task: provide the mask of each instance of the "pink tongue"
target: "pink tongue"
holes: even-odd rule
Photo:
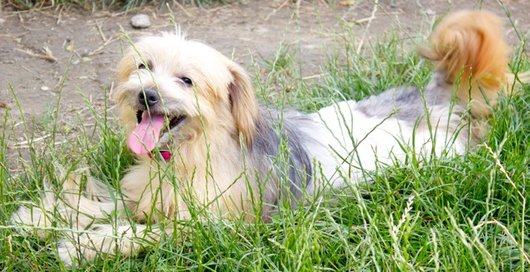
[[[143,155],[147,154],[154,149],[159,139],[160,133],[164,125],[164,115],[150,114],[146,111],[144,111],[141,122],[137,126],[128,139],[127,143],[129,148],[135,153],[139,155]]]

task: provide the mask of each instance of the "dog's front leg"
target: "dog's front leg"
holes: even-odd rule
[[[100,182],[94,179],[89,177],[86,184],[86,190],[82,191],[80,187],[80,180],[78,175],[72,173],[64,174],[61,167],[59,173],[64,176],[64,182],[61,189],[57,191],[51,189],[47,182],[44,182],[44,191],[37,203],[31,203],[26,206],[21,206],[17,211],[12,214],[11,219],[12,223],[21,229],[32,232],[41,238],[45,238],[55,226],[66,226],[75,230],[84,229],[98,220],[105,219],[116,210],[123,210],[123,201],[115,200],[111,197],[112,192],[104,185]]]
[[[79,232],[73,232],[68,235],[68,239],[60,241],[58,248],[58,254],[62,261],[67,265],[71,266],[74,262],[89,261],[99,258],[110,256],[122,255],[127,257],[136,255],[143,251],[144,248],[154,247],[156,243],[160,240],[161,235],[167,231],[161,229],[159,225],[149,226],[142,224],[131,224],[127,222],[121,222],[118,226],[107,224],[98,224],[92,225],[89,229]]]

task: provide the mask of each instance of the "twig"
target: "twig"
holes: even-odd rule
[[[16,128],[20,126],[20,125],[24,125],[24,121],[20,121],[22,122],[15,123],[13,126],[13,128]]]
[[[300,18],[300,10],[301,0],[296,0],[295,6],[296,4],[295,12],[295,16],[296,18]]]
[[[103,41],[103,42],[107,42],[107,37],[106,39],[105,35],[102,30],[100,24],[96,23],[96,25],[95,25],[98,32]]]
[[[40,58],[53,63],[57,62],[59,60],[55,57],[54,57],[51,51],[48,47],[44,47],[43,50],[45,52],[41,53],[36,53],[29,49],[24,49],[16,48],[14,49],[20,52],[21,52],[34,57]]]
[[[343,0],[339,2],[339,5],[344,6],[352,6],[354,5],[356,1],[352,0]]]
[[[302,77],[302,80],[308,80],[318,78],[320,78],[328,74],[326,73],[320,73],[322,74],[317,74],[308,76]]]
[[[378,4],[378,0],[375,0],[371,15],[369,19],[366,27],[363,33],[363,35],[359,44],[356,51],[356,54],[360,54],[360,52],[363,46],[367,34],[372,22],[375,17],[375,13],[377,12]]]
[[[26,140],[21,142],[15,143],[10,145],[11,148],[20,148],[29,147],[29,143],[33,143],[41,141],[51,136],[51,134],[46,134],[46,135],[36,138],[30,140]]]
[[[59,10],[56,22],[56,25],[59,25],[62,21],[62,16],[64,9],[64,5],[61,5],[60,9]]]
[[[112,37],[108,39],[105,42],[97,48],[88,53],[87,56],[92,56],[98,53],[111,43],[116,40],[116,37]]]
[[[364,17],[366,18],[359,19],[354,21],[355,24],[362,24],[366,22],[371,20],[371,17]]]
[[[279,10],[280,10],[287,5],[288,5],[289,1],[290,0],[287,0],[282,3],[265,17],[265,21],[268,21],[272,15],[273,15]]]
[[[178,1],[174,1],[174,2],[178,7],[180,9],[189,17],[192,18],[195,17],[187,11]]]
[[[32,147],[28,144],[24,144],[26,145],[14,145],[8,146],[8,148],[13,149],[26,149]],[[54,141],[53,146],[62,145],[69,142],[71,140],[65,139],[64,140],[55,142]]]

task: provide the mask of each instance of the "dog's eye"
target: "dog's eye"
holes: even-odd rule
[[[138,65],[137,69],[141,70],[142,69],[147,69],[152,70],[152,65],[150,61],[148,61],[147,64],[143,63],[138,64]]]
[[[191,79],[187,77],[182,77],[180,78],[186,85],[191,86],[193,85],[193,83]]]

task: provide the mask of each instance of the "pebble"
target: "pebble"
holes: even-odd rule
[[[149,17],[145,14],[138,14],[136,15],[135,15],[131,18],[130,23],[132,26],[132,27],[140,29],[141,28],[146,28],[150,26],[151,24]]]
[[[49,87],[45,86],[41,86],[40,90],[41,88],[41,91],[49,91]]]
[[[426,15],[430,16],[434,16],[436,15],[435,11],[434,11],[430,9],[426,9],[425,12]]]

